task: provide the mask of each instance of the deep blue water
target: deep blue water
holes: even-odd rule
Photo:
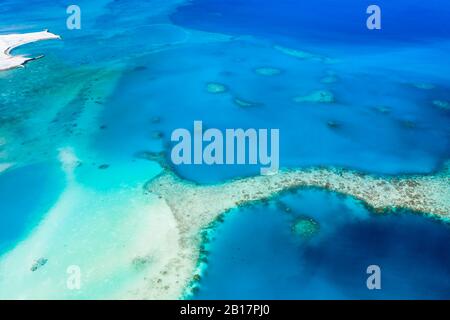
[[[332,45],[354,43],[368,45],[389,41],[391,45],[396,42],[410,42],[434,39],[448,39],[450,35],[450,8],[445,0],[435,0],[427,1],[413,0],[409,1],[399,0],[360,1],[350,0],[335,1],[331,0],[301,1],[297,0],[195,0],[187,5],[180,8],[172,17],[176,23],[210,31],[239,34],[248,34],[268,36],[283,36],[317,42],[326,42]],[[382,16],[382,29],[378,32],[373,32],[365,28],[367,16],[366,12],[367,6],[375,4],[381,8]]]
[[[32,228],[36,226],[56,201],[65,186],[65,178],[57,164],[35,164],[7,171],[1,175],[0,184],[0,201],[1,205],[0,224],[0,255],[9,249],[16,243],[24,238]]]
[[[282,167],[296,167],[322,165],[335,165],[384,174],[415,173],[428,173],[437,170],[450,154],[450,114],[431,105],[434,99],[448,100],[450,96],[444,61],[448,55],[449,46],[440,42],[448,39],[448,7],[437,1],[427,3],[426,8],[417,1],[407,5],[403,2],[380,2],[384,15],[382,32],[369,32],[365,27],[365,3],[356,5],[348,1],[336,5],[329,1],[305,2],[290,1],[194,1],[180,8],[171,17],[179,25],[209,31],[216,31],[234,35],[255,35],[264,42],[242,40],[226,43],[211,43],[145,56],[135,61],[140,70],[125,75],[104,119],[109,128],[98,140],[110,151],[110,140],[118,152],[132,149],[171,150],[170,135],[175,128],[186,128],[192,131],[193,120],[202,120],[206,128],[279,128],[281,132],[280,162]],[[189,166],[175,167],[176,171],[184,177],[203,183],[218,182],[226,179],[257,174],[260,167],[250,166]],[[274,51],[270,44],[288,45],[296,49],[309,50],[340,60],[335,64],[322,64],[310,61],[301,61]],[[293,104],[292,98],[318,89],[332,91],[336,97],[336,103],[330,106]],[[264,78],[255,74],[254,69],[263,66],[279,67],[283,72],[281,76]],[[230,91],[221,95],[212,95],[205,92],[207,82],[222,82]],[[257,107],[243,109],[233,103],[234,97],[257,103]],[[324,84],[319,81],[331,70],[340,80],[333,84]],[[437,84],[433,90],[419,90],[411,86],[411,82]],[[156,131],[162,134],[161,144],[151,138]],[[388,115],[377,110],[382,105],[390,110]],[[155,116],[162,120],[158,125],[150,122]],[[329,122],[338,123],[338,129],[327,126]],[[422,51],[425,42],[429,51]],[[335,42],[326,41],[327,37],[333,38]]]
[[[208,266],[194,299],[450,299],[450,253],[448,249],[450,238],[449,226],[408,212],[379,216],[368,212],[363,205],[350,198],[320,191],[310,190],[294,194],[285,195],[268,205],[258,205],[231,212],[213,234],[213,239],[208,245]],[[313,219],[320,224],[319,233],[308,241],[292,233],[292,225],[296,218],[305,216]],[[367,275],[366,270],[369,265],[378,265],[381,269],[381,290],[368,290],[366,285]],[[286,213],[284,207],[289,207],[293,211]]]

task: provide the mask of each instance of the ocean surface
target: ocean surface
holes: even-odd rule
[[[435,101],[450,102],[450,5],[444,0],[377,0],[382,10],[382,30],[369,31],[366,27],[368,1],[296,0],[195,0],[170,6],[165,0],[78,1],[82,11],[82,30],[66,29],[68,1],[30,0],[5,0],[0,3],[0,34],[48,30],[62,36],[63,41],[45,41],[18,48],[12,53],[46,57],[29,63],[26,68],[0,73],[0,163],[16,163],[14,167],[0,174],[0,259],[30,236],[53,208],[61,209],[60,200],[69,183],[57,161],[61,148],[72,147],[82,161],[75,178],[88,191],[91,198],[124,196],[161,172],[158,165],[139,156],[144,152],[163,155],[170,164],[171,134],[177,128],[193,129],[193,122],[200,119],[207,128],[280,129],[280,166],[286,168],[336,166],[392,177],[401,174],[430,174],[439,170],[450,157],[450,111]],[[269,204],[236,209],[219,225],[209,246],[208,266],[194,298],[288,298],[336,299],[357,298],[449,298],[449,231],[447,225],[407,212],[382,216],[373,214],[353,200],[318,191],[302,191],[295,195],[281,196]],[[106,201],[89,207],[79,206],[70,210],[75,229],[80,230],[94,221],[103,223],[102,232],[87,234],[97,246],[78,255],[84,265],[95,259],[95,248],[103,251],[108,227],[118,226],[129,218],[126,206]],[[202,184],[222,183],[226,180],[259,174],[260,166],[185,166],[170,168],[183,178]],[[317,235],[305,241],[292,234],[292,222],[296,215],[307,215],[321,225]],[[367,291],[365,268],[371,264],[381,265],[383,275],[383,290]],[[318,90],[333,93],[334,103],[295,102],[295,97],[305,97]],[[125,282],[124,271],[120,270],[110,276],[108,284],[94,286],[91,290],[101,297],[113,284]],[[207,91],[208,83],[223,84],[227,91],[216,95]],[[257,73],[262,68],[274,68],[280,72],[271,76]],[[307,53],[306,58],[297,58],[280,47]],[[284,203],[293,210],[287,215],[276,203]],[[118,206],[108,221],[105,214],[113,204]],[[70,263],[78,253],[74,248],[65,259]],[[57,239],[65,242],[62,230]],[[124,247],[128,238],[123,234]]]
[[[282,196],[268,203],[255,205],[231,212],[217,228],[206,247],[208,266],[199,284],[194,299],[448,299],[450,295],[450,255],[448,248],[450,226],[410,212],[399,212],[393,215],[375,215],[354,199],[316,190],[308,190]],[[319,228],[315,235],[307,236],[294,232],[293,227],[298,219],[313,219]],[[381,290],[368,290],[366,284],[368,278],[367,267],[377,265],[381,270]]]

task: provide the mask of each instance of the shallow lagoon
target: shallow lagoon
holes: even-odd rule
[[[0,255],[10,248],[17,242],[25,238],[28,234],[40,221],[57,200],[64,189],[65,185],[65,176],[61,171],[57,163],[49,164],[43,163],[10,170],[0,175],[0,201],[1,205],[0,224]]]
[[[450,254],[447,247],[450,237],[449,226],[409,212],[384,215],[377,215],[370,212],[359,202],[351,198],[316,190],[307,190],[292,194],[286,194],[270,202],[236,210],[228,214],[222,224],[218,224],[215,231],[210,233],[212,240],[206,247],[209,252],[207,256],[208,265],[200,282],[195,299],[407,299],[448,299],[450,295]],[[313,219],[320,227],[318,233],[311,237],[303,237],[293,232],[293,225],[299,218]],[[380,265],[382,290],[369,291],[366,286],[367,275],[366,270],[369,265]]]

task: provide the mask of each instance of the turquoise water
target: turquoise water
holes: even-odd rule
[[[60,169],[58,164],[36,164],[12,170],[1,175],[0,184],[0,201],[1,205],[0,226],[0,255],[10,249],[13,245],[27,236],[32,229],[42,218],[57,200],[65,185],[65,178]]]
[[[194,299],[450,299],[450,255],[447,244],[450,239],[449,226],[408,212],[382,216],[372,214],[364,206],[353,199],[321,191],[309,190],[283,196],[267,204],[260,204],[234,211],[228,215],[211,236],[212,240],[207,246],[208,264]],[[320,230],[312,237],[303,237],[292,230],[293,224],[300,218],[314,219]],[[365,272],[370,265],[378,265],[381,269],[381,290],[368,290],[366,284],[369,275]]]
[[[84,163],[75,171],[78,182],[100,194],[142,184],[159,170],[151,163],[135,156],[143,151],[166,152],[166,161],[171,147],[170,134],[177,128],[192,129],[193,121],[202,120],[206,128],[280,128],[281,167],[337,166],[390,176],[406,173],[433,173],[450,157],[450,112],[433,104],[435,100],[450,101],[450,66],[447,62],[450,51],[450,7],[444,0],[420,1],[377,1],[382,8],[382,31],[368,31],[365,26],[367,2],[319,0],[315,1],[273,0],[195,0],[168,11],[169,17],[161,14],[167,1],[78,1],[82,11],[82,30],[68,31],[65,26],[67,1],[32,0],[28,1],[7,0],[0,3],[0,34],[47,29],[62,36],[63,41],[46,41],[19,48],[13,52],[35,56],[45,53],[45,58],[32,62],[25,68],[0,74],[0,138],[6,137],[6,146],[0,146],[0,156],[19,165],[0,175],[0,253],[6,252],[29,234],[56,202],[65,185],[59,166],[54,162],[61,147],[72,146]],[[448,227],[407,212],[392,216],[375,216],[353,200],[317,191],[309,191],[277,199],[279,203],[235,210],[217,230],[210,248],[209,264],[196,298],[448,298]],[[259,166],[181,166],[171,168],[184,178],[205,184],[222,182],[228,179],[259,174]],[[305,242],[291,234],[292,221],[303,214],[319,221],[321,231],[313,238]],[[367,291],[365,268],[370,264],[379,264],[383,271],[383,291]],[[332,104],[294,103],[294,97],[307,95],[316,90],[333,92],[336,101]],[[311,52],[316,58],[299,59],[274,49],[275,45]],[[222,94],[209,94],[205,88],[210,81],[224,84],[229,90]],[[263,76],[254,71],[263,66],[281,70],[279,75]],[[236,99],[251,102],[251,107],[238,106]],[[280,203],[293,210],[287,215]]]

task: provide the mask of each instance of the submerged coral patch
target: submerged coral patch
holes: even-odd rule
[[[329,121],[328,120],[327,125],[330,129],[339,129],[341,126],[341,124],[335,121]]]
[[[147,256],[141,257],[143,256],[137,256],[132,260],[132,264],[133,268],[137,271],[140,271],[144,269],[150,265],[152,261],[152,257],[151,256]]]
[[[261,68],[257,68],[254,70],[256,74],[263,76],[273,76],[280,75],[282,72],[282,70],[277,68],[271,67],[259,67]]]
[[[38,258],[33,264],[30,270],[33,272],[37,271],[39,269],[45,265],[48,261],[48,259],[44,258]]]
[[[305,60],[311,60],[323,63],[332,63],[336,62],[332,59],[328,57],[302,50],[294,49],[276,45],[274,49],[282,53],[293,57],[298,59]]]
[[[304,239],[308,239],[314,236],[318,233],[320,228],[319,223],[314,220],[315,219],[304,217],[298,219],[293,223],[292,227],[292,231],[294,234],[299,236]]]
[[[433,103],[433,105],[437,106],[439,108],[446,110],[450,110],[450,102],[448,101],[438,100],[434,100]]]
[[[254,102],[238,98],[234,98],[233,101],[237,106],[244,108],[259,106],[262,104],[260,103]]]
[[[391,107],[383,106],[378,106],[373,109],[378,112],[383,114],[387,114],[391,113],[392,109]]]
[[[278,46],[274,46],[275,49],[283,53],[294,57],[300,59],[309,59],[319,57],[314,54],[305,51],[288,48],[280,46],[276,45]]]
[[[219,83],[213,82],[211,82],[207,84],[206,89],[208,93],[217,94],[224,93],[228,91],[228,90],[227,86],[224,85]]]
[[[335,102],[335,98],[333,93],[329,91],[325,90],[318,90],[304,96],[300,96],[293,98],[294,102],[299,103],[333,103]]]
[[[435,88],[435,85],[428,83],[414,83],[412,84],[415,88],[419,89],[424,90],[431,90]]]
[[[157,140],[162,139],[164,137],[164,133],[160,131],[153,131],[151,135],[152,139]]]

